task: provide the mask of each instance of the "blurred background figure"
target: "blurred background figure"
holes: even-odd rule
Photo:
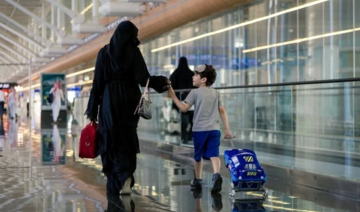
[[[0,124],[2,127],[3,123],[3,113],[5,100],[5,96],[4,92],[0,89]]]
[[[27,118],[31,117],[30,116],[30,103],[28,99],[27,101],[26,107],[27,111]]]
[[[8,96],[7,106],[9,117],[12,120],[16,118],[17,107],[16,100],[16,93],[14,88],[12,88],[11,87],[10,92]]]
[[[194,74],[195,73],[189,69],[187,58],[185,57],[180,57],[179,61],[178,66],[173,73],[172,73],[170,77],[171,85],[174,90],[181,89],[190,89],[195,88],[192,82],[192,78]],[[185,113],[181,113],[181,139],[184,144],[186,144],[190,141],[192,140],[192,129],[193,121],[192,123],[194,112],[193,110],[189,110],[189,111]],[[176,92],[176,95],[180,101],[186,100],[185,99],[189,93],[189,91],[183,91],[181,92]],[[172,107],[177,111],[180,113],[179,109],[178,109],[174,103],[173,103]]]
[[[53,93],[53,102],[51,103],[53,119],[53,123],[56,124],[57,124],[57,122],[60,110],[61,104],[61,100],[65,101],[64,99],[63,92],[61,88],[61,84],[58,80],[58,82],[55,82],[53,87],[50,91],[49,94]]]

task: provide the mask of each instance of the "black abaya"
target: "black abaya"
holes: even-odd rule
[[[111,187],[112,192],[119,192],[124,182],[124,175],[131,178],[136,168],[136,154],[140,152],[139,147],[139,142],[136,130],[139,119],[139,115],[134,115],[135,110],[141,96],[139,85],[145,86],[148,79],[150,78],[149,86],[159,92],[164,92],[168,84],[166,78],[161,76],[150,76],[147,69],[144,59],[138,47],[139,41],[137,38],[137,28],[130,21],[126,21],[119,24],[112,37],[109,44],[100,49],[97,58],[92,88],[87,109],[85,113],[92,120],[97,120],[98,116],[99,126],[98,153],[102,155],[103,171],[108,177],[108,188]],[[119,160],[123,160],[128,157],[129,166],[125,165]],[[112,186],[118,184],[120,186]],[[135,163],[133,159],[135,156]]]

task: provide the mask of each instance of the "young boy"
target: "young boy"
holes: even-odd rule
[[[202,171],[203,163],[202,158],[206,160],[211,160],[213,172],[211,193],[217,193],[221,191],[222,182],[222,178],[219,172],[220,170],[219,148],[221,135],[218,122],[218,114],[220,114],[222,120],[225,128],[225,138],[232,138],[229,128],[227,114],[225,109],[221,102],[219,92],[209,87],[216,81],[216,70],[210,65],[205,65],[198,66],[193,77],[193,85],[198,88],[191,91],[185,100],[184,105],[176,96],[174,91],[170,86],[169,90],[169,94],[179,109],[183,112],[187,112],[192,105],[194,105],[193,132],[193,136],[195,152],[194,154],[195,178],[191,183],[191,187],[197,189],[201,189],[202,178]]]

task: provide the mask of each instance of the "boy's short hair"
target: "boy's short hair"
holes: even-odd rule
[[[217,74],[216,75],[216,70],[210,65],[205,64],[203,65],[198,66],[196,70],[195,69],[195,73],[200,75],[201,79],[202,78],[206,77],[207,78],[206,85],[209,86],[210,86],[215,82]]]

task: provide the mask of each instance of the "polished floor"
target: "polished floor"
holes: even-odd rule
[[[220,195],[210,195],[211,175],[211,165],[205,162],[204,185],[202,192],[191,192],[189,184],[194,172],[192,165],[191,153],[192,149],[178,149],[174,151],[164,151],[165,147],[158,144],[154,145],[144,141],[141,148],[142,153],[138,155],[138,166],[135,177],[136,183],[131,196],[120,196],[106,197],[105,192],[106,177],[101,173],[101,164],[98,158],[94,160],[82,159],[77,157],[77,134],[66,129],[58,129],[55,124],[48,129],[35,129],[30,133],[28,124],[6,120],[4,124],[5,135],[0,137],[1,152],[0,163],[0,211],[52,211],[61,212],[124,211],[229,211],[294,211],[298,212],[343,211],[359,211],[359,200],[350,199],[305,187],[271,179],[267,183],[268,198],[262,201],[261,194],[254,192],[249,192],[245,194],[237,194],[236,201],[231,200],[228,195],[229,185],[229,176],[226,169],[222,169],[224,180],[223,189]]]

